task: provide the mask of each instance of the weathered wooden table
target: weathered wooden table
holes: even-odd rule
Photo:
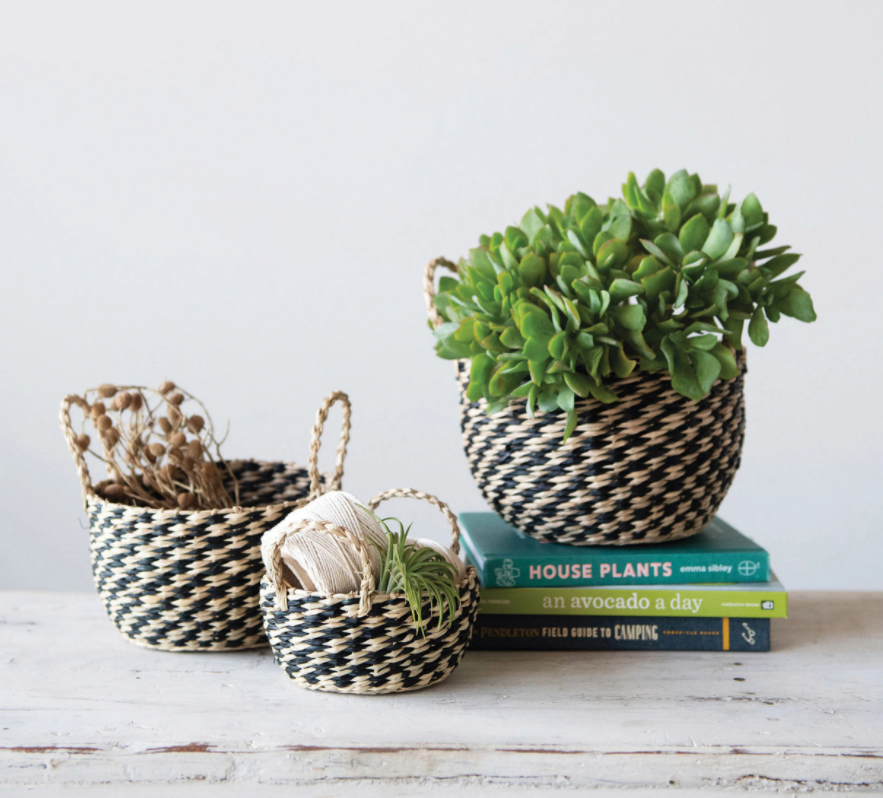
[[[483,795],[503,787],[518,793],[547,788],[625,788],[618,795],[664,787],[677,794],[703,788],[883,791],[883,593],[793,593],[790,620],[775,622],[772,653],[470,653],[448,681],[421,692],[378,698],[307,692],[290,684],[267,650],[225,654],[175,654],[138,649],[118,635],[93,594],[0,593],[0,792],[77,795],[124,794],[363,796],[431,794]]]

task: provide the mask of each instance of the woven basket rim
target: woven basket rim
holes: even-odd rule
[[[312,597],[317,600],[342,599],[359,599],[361,594],[359,590],[353,592],[342,594],[321,593],[302,589],[288,587],[287,592],[288,598],[300,601]],[[461,593],[469,584],[471,580],[478,582],[478,573],[474,566],[467,565],[465,578],[456,586]],[[397,599],[406,598],[405,593],[385,593],[376,591],[371,594],[372,601],[384,601],[390,599]],[[265,572],[261,580],[261,589],[274,590],[273,585]]]
[[[124,504],[112,501],[98,494],[96,489],[95,495],[88,495],[86,499],[87,504],[102,504],[125,510],[133,510],[160,515],[194,517],[221,514],[237,514],[250,511],[263,511],[289,507],[303,500],[294,500],[260,505],[232,506],[199,510],[186,510],[178,508],[154,508],[137,505]],[[309,473],[308,467],[285,461],[268,461],[249,458],[243,458],[225,461],[228,467],[246,463],[253,463],[259,465],[275,465],[280,464]],[[327,482],[330,478],[326,472],[320,472],[323,481]],[[96,487],[102,483],[97,483]]]
[[[629,375],[623,378],[615,377],[605,384],[614,389],[653,379],[667,383],[670,390],[675,391],[671,386],[671,374],[666,369],[650,372],[635,368]],[[455,377],[459,385],[460,390],[465,396],[465,388],[469,381],[468,375],[469,371],[468,365],[461,371],[460,364],[470,364],[471,358],[461,358],[453,361],[456,372]],[[583,398],[576,396],[574,404],[574,409],[579,410],[591,407],[603,406],[616,407],[619,402],[614,402],[608,405],[590,396]],[[747,370],[747,361],[746,352],[744,348],[736,353],[736,361],[740,372],[735,379],[744,376]],[[528,397],[514,397],[509,400],[504,409],[510,408],[514,406],[526,405]],[[487,400],[483,397],[475,402],[481,407],[487,408]],[[710,393],[723,381],[719,377],[712,385]],[[684,401],[692,401],[697,404],[707,398],[706,396],[696,402],[683,395]],[[566,414],[560,409],[552,412],[556,414]],[[628,397],[620,395],[620,402]],[[537,412],[542,415],[546,414],[538,408]]]

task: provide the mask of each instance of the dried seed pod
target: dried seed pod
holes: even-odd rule
[[[181,410],[193,397],[166,380],[158,391],[146,388],[123,388],[107,383],[89,391],[92,402],[80,402],[94,429],[92,440],[84,433],[71,432],[73,449],[86,452],[97,438],[109,471],[115,478],[112,483],[103,483],[100,494],[105,497],[103,484],[117,485],[109,490],[128,505],[179,508],[178,496],[188,495],[182,501],[191,509],[231,506],[238,487],[235,477],[214,462],[212,452],[217,445],[212,434],[209,415],[188,417]]]
[[[167,466],[169,478],[174,481],[184,479],[186,476],[181,468],[176,465],[170,464]]]
[[[146,451],[148,451],[155,459],[162,457],[166,450],[162,444],[158,443],[153,443],[146,447]]]
[[[124,486],[116,483],[110,483],[103,488],[103,492],[106,497],[110,499],[117,500],[125,498],[126,492]]]
[[[194,494],[189,492],[187,493],[182,493],[177,496],[178,506],[182,509],[189,509],[196,504],[196,498]]]

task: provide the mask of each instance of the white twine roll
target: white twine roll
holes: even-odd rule
[[[312,521],[330,523],[348,530],[366,541],[366,548],[375,580],[379,578],[381,555],[372,540],[385,552],[388,539],[383,528],[373,515],[352,495],[341,491],[330,491],[290,514],[263,535],[261,548],[264,564],[268,565],[278,541],[283,541],[280,551],[282,561],[298,583],[290,586],[313,592],[328,594],[344,594],[358,592],[362,577],[362,564],[358,553],[353,545],[340,537],[320,531],[305,530],[294,533],[294,529],[303,521]],[[417,539],[414,543],[432,548],[448,560],[457,570],[459,584],[465,577],[465,566],[458,556],[441,544],[427,539]]]
[[[361,582],[362,566],[358,553],[352,544],[336,536],[313,530],[306,530],[291,534],[301,521],[328,522],[347,529],[365,539],[371,567],[377,576],[380,566],[380,554],[369,541],[373,540],[385,550],[387,539],[382,527],[354,497],[342,491],[331,491],[289,514],[282,522],[269,530],[262,539],[262,554],[265,564],[269,562],[274,547],[279,540],[284,540],[280,553],[283,562],[300,583],[291,587],[301,587],[308,591],[329,594],[352,593],[358,590]]]

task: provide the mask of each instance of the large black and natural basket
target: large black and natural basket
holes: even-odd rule
[[[571,437],[563,443],[566,413],[538,413],[530,419],[524,399],[513,401],[505,410],[488,417],[486,401],[470,402],[466,396],[469,361],[457,361],[457,377],[461,392],[461,428],[469,467],[486,501],[511,525],[536,539],[574,545],[655,543],[693,536],[705,527],[720,506],[740,464],[745,426],[744,390],[745,357],[739,356],[740,376],[716,382],[707,396],[697,403],[672,390],[668,373],[636,372],[611,384],[621,400],[608,405],[590,398],[577,402],[578,423]],[[443,321],[434,306],[433,274],[438,265],[457,271],[450,262],[438,258],[428,265],[423,284],[430,319],[437,328]]]
[[[416,628],[405,595],[376,592],[365,541],[342,527],[306,521],[273,542],[266,575],[261,584],[261,601],[265,628],[277,661],[296,684],[307,689],[360,694],[381,694],[421,689],[446,678],[458,665],[470,641],[478,608],[479,588],[476,570],[469,566],[460,588],[460,603],[450,623],[438,624],[439,610],[437,604],[430,609],[428,595],[422,605],[425,637]],[[363,568],[363,578],[358,593],[326,595],[288,587],[282,574],[281,547],[290,534],[311,529],[335,534],[351,542],[359,552]],[[368,505],[373,511],[381,501],[394,497],[412,497],[428,501],[442,510],[452,526],[452,551],[459,553],[459,527],[455,516],[443,502],[430,495],[411,489],[392,489],[377,496]]]
[[[96,587],[114,624],[133,644],[171,651],[213,651],[243,649],[268,645],[262,628],[258,588],[263,569],[259,545],[263,533],[293,509],[328,490],[339,490],[350,427],[351,404],[343,392],[335,392],[324,402],[317,415],[310,446],[309,468],[283,462],[232,461],[227,466],[238,481],[240,506],[214,510],[192,511],[148,508],[116,503],[102,497],[100,486],[94,486],[71,424],[70,405],[88,406],[82,396],[66,396],[61,405],[61,424],[82,484],[85,507],[89,519],[92,568]],[[343,425],[332,478],[319,474],[317,459],[321,433],[331,405],[339,399],[343,407]]]

